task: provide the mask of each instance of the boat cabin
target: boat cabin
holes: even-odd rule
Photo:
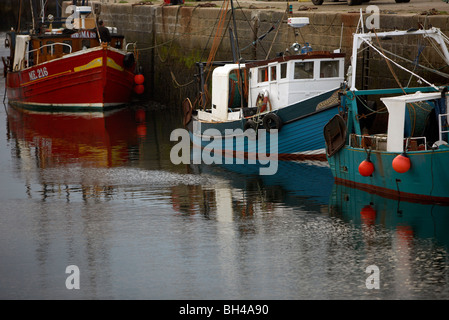
[[[449,115],[447,112],[447,103],[448,97],[440,92],[421,92],[419,91],[412,94],[390,97],[384,97],[380,99],[386,107],[388,112],[388,125],[385,133],[350,133],[350,137],[349,142],[351,147],[399,153],[405,151],[417,151],[426,150],[442,144],[447,144],[448,132],[448,123]]]
[[[61,29],[59,33],[47,33],[40,35],[15,34],[14,32],[8,32],[7,38],[10,45],[10,56],[6,65],[8,71],[18,71],[42,63],[56,59],[72,53],[91,48],[96,47],[100,45],[97,34],[94,30],[78,30],[68,33]],[[124,49],[124,36],[112,33],[110,46],[119,49]]]
[[[77,11],[83,9],[81,18],[75,19],[72,28],[65,26],[54,28],[52,26],[52,16],[49,17],[49,26],[41,25],[35,33],[31,34],[28,32],[18,33],[12,30],[6,33],[5,46],[10,49],[10,56],[3,60],[5,69],[10,72],[19,71],[32,66],[49,61],[60,58],[68,54],[91,48],[98,47],[101,43],[97,29],[98,29],[94,18],[89,18],[91,7],[77,7]],[[108,45],[117,49],[124,49],[126,45],[124,40],[124,36],[117,34],[117,28],[108,27],[111,37],[111,41]]]
[[[265,98],[267,105],[266,112],[286,107],[303,100],[333,89],[338,89],[344,80],[344,54],[318,51],[299,55],[285,56],[274,59],[243,64],[228,64],[214,69],[212,77],[212,104],[210,112],[198,111],[199,120],[210,121],[231,121],[240,119],[247,114],[247,109],[253,109],[253,113],[259,113],[258,106],[259,102]],[[244,94],[242,103],[240,99],[242,90]],[[239,80],[243,78],[243,86]],[[234,94],[238,91],[238,95]]]
[[[263,63],[253,63],[245,66],[249,71],[249,88],[248,107],[256,106],[257,96],[262,92],[268,92],[271,105],[273,110],[281,108],[330,90],[339,88],[340,84],[344,81],[344,54],[323,52],[309,52],[309,53],[297,56],[289,56],[276,59]]]

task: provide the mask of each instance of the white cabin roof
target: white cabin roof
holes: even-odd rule
[[[381,98],[381,100],[386,106],[389,112],[388,123],[388,130],[387,151],[392,152],[403,152],[404,147],[403,143],[404,139],[404,132],[406,108],[406,104],[416,102],[429,100],[441,98],[441,92],[424,93],[420,92],[416,92],[415,94],[411,94],[393,97]]]

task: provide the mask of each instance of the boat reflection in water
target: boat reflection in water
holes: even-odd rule
[[[99,169],[127,166],[134,160],[138,158],[146,134],[145,111],[128,107],[104,112],[85,112],[69,113],[41,112],[29,111],[8,106],[8,140],[13,143],[14,157],[16,164],[16,172],[23,177],[29,189],[32,183],[36,182],[44,188],[44,194],[48,188],[64,185],[81,185],[83,194],[87,193],[97,193],[108,187],[103,180]],[[83,190],[87,188],[93,190]]]
[[[103,112],[58,113],[29,111],[8,107],[8,123],[10,133],[18,145],[17,152],[21,152],[22,157],[26,156],[25,151],[35,147],[39,160],[39,168],[55,167],[75,163],[91,167],[112,167],[122,165],[129,160],[130,147],[137,147],[139,134],[143,132],[136,122],[134,110],[127,108]]]
[[[333,179],[326,161],[279,161],[277,173],[273,175],[259,175],[260,166],[255,164],[190,165],[191,173],[213,176],[214,186],[195,186],[179,185],[172,187],[172,196],[174,209],[184,214],[195,214],[200,213],[206,215],[212,212],[217,212],[217,215],[232,220],[237,217],[251,216],[257,213],[268,213],[287,209],[298,208],[307,212],[326,212]]]
[[[337,217],[361,227],[368,231],[383,229],[394,231],[400,239],[406,238],[410,240],[414,238],[427,239],[434,239],[441,244],[446,246],[449,245],[449,234],[446,229],[449,224],[449,206],[434,204],[403,201],[399,199],[387,198],[374,194],[369,193],[362,190],[339,184],[334,184],[332,191],[329,208],[330,215]]]

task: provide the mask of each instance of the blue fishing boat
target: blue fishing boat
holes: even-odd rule
[[[223,63],[212,70],[212,91],[210,108],[194,109],[189,99],[184,100],[183,107],[185,115],[184,124],[189,128],[193,144],[216,154],[240,158],[257,158],[263,153],[280,160],[326,160],[324,139],[322,133],[324,125],[336,114],[339,105],[338,91],[344,79],[344,63],[345,55],[339,49],[332,51],[313,51],[309,44],[302,46],[295,42],[290,49],[274,58],[261,61],[244,62],[237,58],[232,63]],[[302,27],[308,24],[308,18],[290,18],[288,24],[293,27]]]
[[[413,72],[406,69],[385,55],[382,47],[374,45],[373,39],[393,38],[399,36],[426,37],[441,46],[440,52],[445,62],[449,64],[449,55],[446,45],[449,39],[436,28],[403,31],[359,33],[354,34],[353,53],[349,74],[355,75],[350,77],[341,92],[341,112],[330,120],[324,128],[328,161],[336,183],[352,186],[379,195],[401,199],[412,202],[449,203],[449,150],[448,139],[447,87],[438,87]],[[355,76],[357,72],[357,52],[363,42],[385,58],[390,65],[394,64],[404,70],[428,85],[412,88],[399,86],[389,89],[357,90]],[[380,117],[387,126],[379,126],[367,120],[366,115],[379,115],[379,111],[388,114],[388,119]]]

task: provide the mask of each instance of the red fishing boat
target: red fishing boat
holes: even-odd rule
[[[101,38],[97,19],[88,17],[92,8],[87,6],[75,7],[75,12],[81,13],[81,17],[76,19],[69,29],[64,23],[60,28],[52,28],[53,18],[49,16],[49,26],[41,25],[36,31],[24,33],[12,31],[8,32],[5,43],[10,49],[10,56],[3,60],[5,71],[7,97],[11,104],[30,109],[71,110],[101,110],[126,104],[131,100],[133,89],[137,91],[141,90],[142,83],[136,84],[134,80],[136,62],[133,52],[127,52],[124,37],[117,34],[115,28],[110,28],[105,32],[110,35],[107,40]]]

